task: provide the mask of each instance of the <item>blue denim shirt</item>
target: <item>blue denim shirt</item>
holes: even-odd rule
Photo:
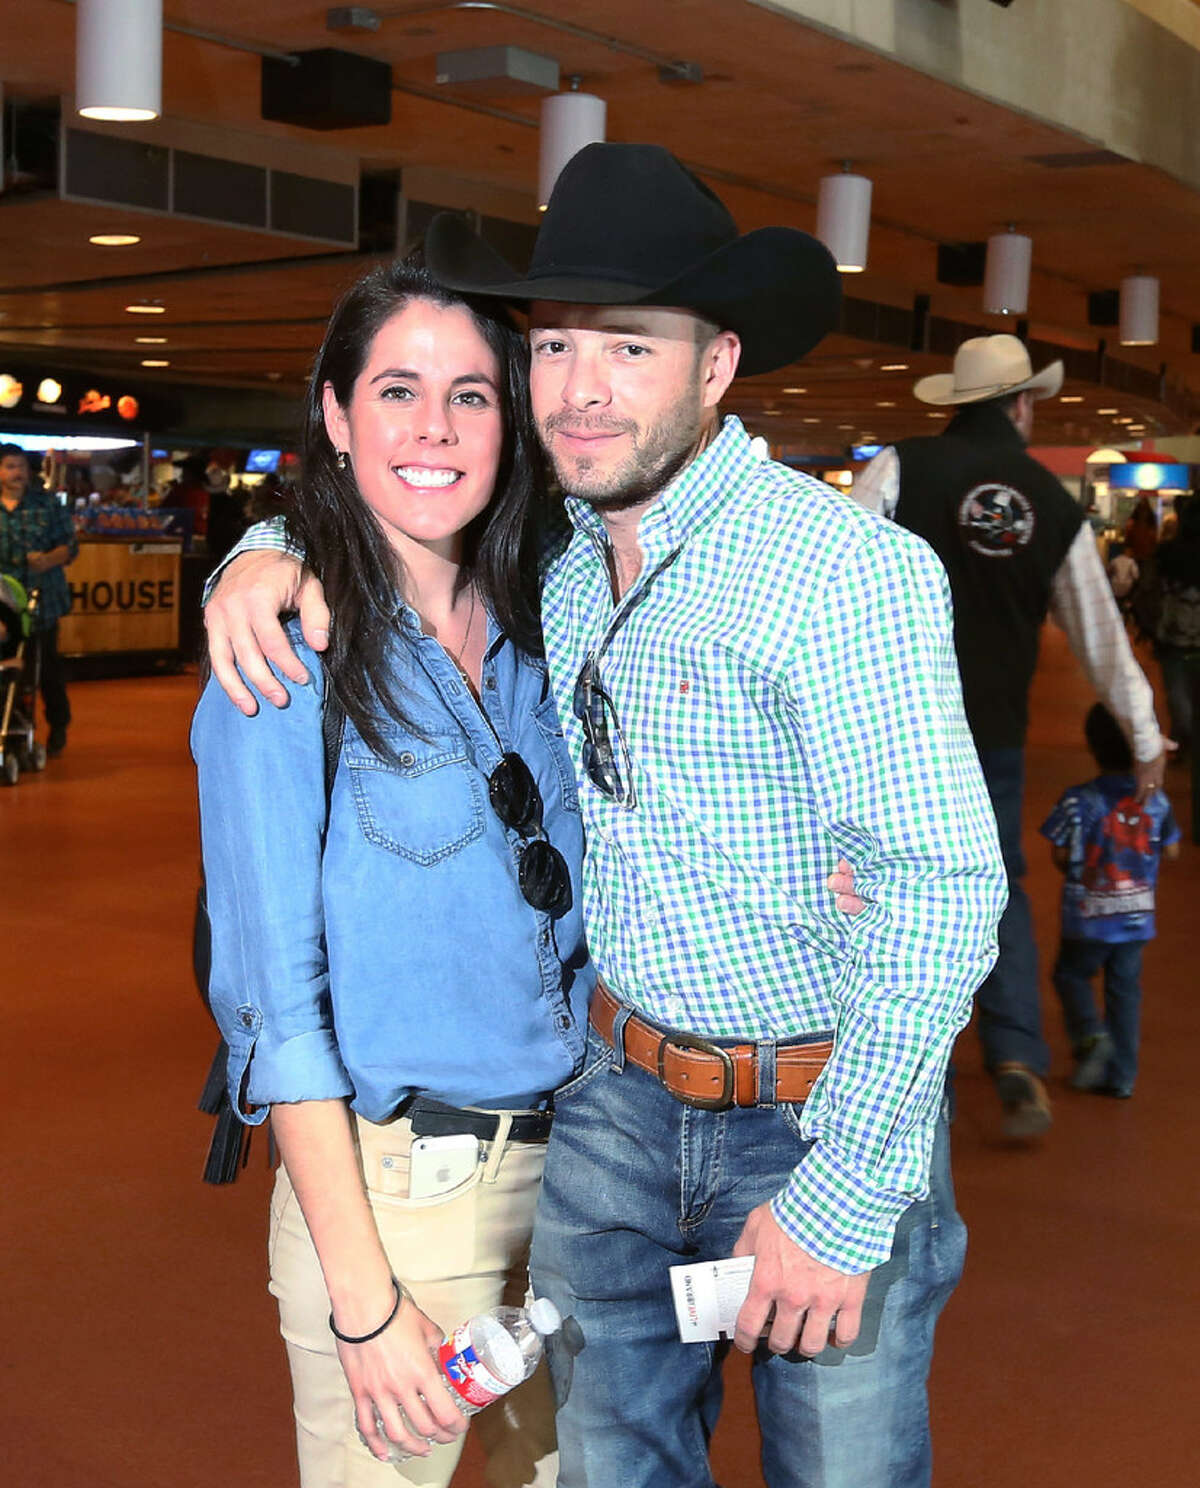
[[[244,717],[210,679],[193,718],[192,749],[198,767],[202,839],[213,941],[210,987],[213,1012],[230,1047],[228,1083],[233,1106],[252,1124],[262,1120],[270,1103],[344,1097],[367,1120],[384,1120],[416,1090],[449,1104],[533,1108],[582,1065],[588,1004],[595,977],[584,943],[580,886],[583,837],[574,778],[543,664],[519,652],[490,619],[481,693],[491,729],[439,643],[422,633],[416,613],[401,607],[392,651],[406,707],[425,738],[388,723],[399,764],[374,756],[348,719],[326,820],[321,666],[293,623],[289,633],[312,679],[303,687],[282,678],[291,700],[283,711],[263,703],[256,717]],[[526,904],[516,881],[521,839],[502,825],[488,799],[487,781],[503,750],[517,750],[532,770],[543,798],[545,832],[569,863],[574,891],[572,909],[555,921]]]

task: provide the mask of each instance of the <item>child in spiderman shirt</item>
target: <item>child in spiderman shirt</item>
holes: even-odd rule
[[[1120,1098],[1132,1096],[1137,1071],[1143,946],[1155,933],[1155,888],[1161,856],[1178,857],[1180,832],[1165,794],[1156,789],[1143,804],[1136,800],[1130,748],[1114,716],[1099,703],[1090,710],[1084,726],[1088,745],[1102,773],[1091,782],[1069,788],[1040,829],[1053,845],[1054,862],[1064,873],[1061,946],[1053,974],[1075,1058],[1071,1086]],[[1103,968],[1105,1017],[1098,1016],[1091,981]]]

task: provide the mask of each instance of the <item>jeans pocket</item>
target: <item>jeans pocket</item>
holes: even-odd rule
[[[556,1108],[566,1103],[590,1084],[595,1077],[612,1067],[613,1051],[589,1026],[583,1067],[580,1072],[557,1089],[554,1095],[554,1104]]]

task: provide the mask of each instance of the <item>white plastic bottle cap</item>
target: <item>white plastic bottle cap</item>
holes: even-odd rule
[[[561,1314],[549,1298],[537,1298],[529,1308],[529,1317],[531,1325],[540,1336],[545,1337],[557,1332],[562,1324]]]

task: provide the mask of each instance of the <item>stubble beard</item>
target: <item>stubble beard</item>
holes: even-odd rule
[[[682,399],[646,430],[631,421],[606,419],[586,420],[564,413],[551,414],[539,424],[539,433],[563,492],[588,502],[596,510],[615,512],[645,504],[663,490],[693,458],[700,441],[702,418],[687,399]],[[555,428],[563,424],[597,433],[622,433],[632,435],[633,448],[629,456],[615,467],[607,467],[599,460],[585,455],[566,462],[555,454],[552,439]]]

